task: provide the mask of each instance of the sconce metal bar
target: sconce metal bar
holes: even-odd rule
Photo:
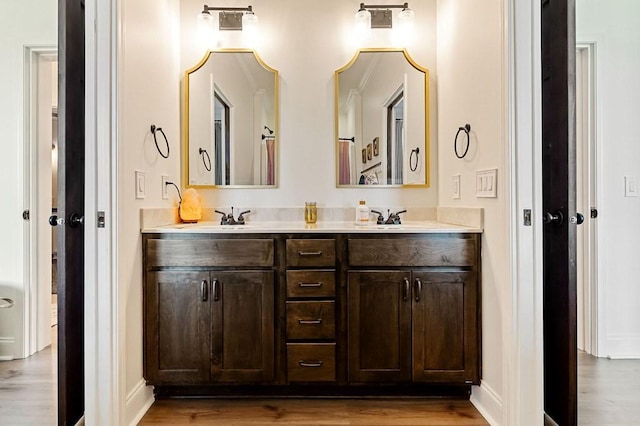
[[[245,12],[253,13],[252,6],[244,7],[217,7],[205,5],[202,13],[207,13],[210,11],[219,11],[219,30],[242,30],[242,18]]]
[[[390,9],[408,9],[408,3],[406,2],[402,4],[388,5],[368,5],[364,3],[360,3],[360,11],[364,10],[368,10],[371,14],[371,28],[392,28],[392,13]]]

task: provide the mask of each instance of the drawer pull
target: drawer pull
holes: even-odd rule
[[[302,257],[306,257],[321,256],[323,253],[323,251],[319,251],[309,252],[298,251],[298,255]]]
[[[321,287],[323,286],[323,282],[310,283],[306,283],[300,282],[297,284],[302,288],[316,288]]]
[[[308,320],[302,319],[298,319],[298,323],[301,325],[318,325],[322,323],[322,319],[314,319]]]
[[[300,360],[298,363],[300,367],[310,367],[315,368],[322,367],[323,363],[323,361],[308,361]]]

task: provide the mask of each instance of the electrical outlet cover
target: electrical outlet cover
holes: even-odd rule
[[[162,175],[161,178],[161,189],[162,199],[166,199],[165,200],[169,198],[168,193],[168,187],[166,183],[167,182],[169,181],[169,176],[165,175]]]
[[[625,179],[625,197],[638,197],[639,195],[639,191],[637,179],[636,177],[625,176],[624,181]]]

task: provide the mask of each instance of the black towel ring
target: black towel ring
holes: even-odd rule
[[[199,148],[199,153],[202,157],[202,159],[204,166],[207,171],[211,171],[211,161],[210,157],[208,153],[205,149],[201,148]],[[205,158],[206,155],[206,160]],[[207,165],[208,162],[208,167]]]
[[[155,144],[158,151],[160,155],[164,158],[168,158],[170,153],[170,149],[168,140],[166,136],[161,127],[156,127],[155,125],[151,125],[150,129],[152,134],[153,134]],[[166,145],[166,155],[160,150],[157,139],[156,134],[157,130],[161,133],[164,138]]]
[[[457,158],[461,159],[465,157],[468,152],[470,143],[470,140],[469,133],[472,127],[468,124],[464,124],[466,125],[463,127],[459,127],[454,140],[454,150],[457,157]],[[466,142],[466,147],[463,154],[461,156],[458,152],[457,147],[457,142],[458,136],[462,130],[463,131],[464,131],[466,135],[467,143]]]
[[[412,172],[416,171],[418,167],[419,157],[419,147],[416,148],[411,150],[410,157],[409,165]],[[411,165],[413,164],[413,158],[414,152],[416,155],[415,166]]]

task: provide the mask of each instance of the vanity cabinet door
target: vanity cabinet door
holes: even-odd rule
[[[478,352],[479,348],[477,325],[477,285],[475,272],[413,272],[413,310],[413,381],[471,384],[479,384]]]
[[[411,305],[410,272],[400,271],[348,271],[348,373],[350,382],[411,382]]]
[[[212,289],[211,293],[212,319],[212,353],[211,372],[213,382],[268,382],[274,380],[274,271],[211,271]]]
[[[195,384],[209,381],[210,373],[210,328],[209,273],[190,271],[160,271],[158,272],[148,272],[145,287],[145,377],[150,384]]]

